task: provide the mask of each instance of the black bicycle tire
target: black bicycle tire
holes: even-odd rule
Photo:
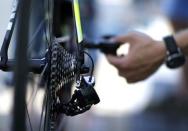
[[[25,131],[26,129],[25,118],[26,114],[25,116],[26,95],[26,91],[27,71],[28,66],[27,65],[27,51],[28,35],[28,31],[30,7],[30,0],[24,1],[26,0],[19,0],[18,2],[19,6],[17,20],[16,40],[16,55],[15,71],[14,75],[15,83],[14,97],[13,114],[13,123],[12,130],[15,131]]]

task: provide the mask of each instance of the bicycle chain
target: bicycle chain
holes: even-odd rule
[[[50,87],[51,103],[51,107],[50,111],[52,112],[50,117],[50,125],[51,131],[54,131],[56,124],[55,126],[56,115],[58,115],[54,112],[55,106],[55,105],[60,104],[61,99],[61,95],[60,95],[57,93],[63,91],[63,87],[74,82],[76,78],[76,70],[77,68],[76,57],[63,48],[59,43],[55,42],[52,44],[51,51],[51,56],[50,65],[51,63],[50,70]]]
[[[100,100],[96,92],[93,87],[94,87],[95,83],[94,77],[86,75],[87,74],[83,75],[82,68],[82,57],[78,56],[80,58],[76,58],[76,56],[70,53],[62,46],[56,41],[52,44],[52,46],[50,52],[50,84],[49,88],[51,100],[50,101],[50,126],[51,130],[49,131],[55,131],[57,116],[62,113],[66,114],[68,116],[74,116],[85,112],[90,109],[92,105],[99,103]],[[68,102],[63,102],[63,97],[62,92],[64,87],[68,86],[69,88],[72,83],[76,81],[76,88],[77,88],[72,95],[72,96]],[[79,51],[78,54],[80,53]],[[81,72],[82,74],[79,73]]]

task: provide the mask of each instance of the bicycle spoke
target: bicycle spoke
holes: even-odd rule
[[[30,129],[32,131],[33,131],[33,129],[30,117],[27,105],[26,105],[25,109],[26,107],[26,113],[28,118]]]
[[[45,108],[45,112],[46,114],[45,113],[44,124],[44,131],[45,131],[46,126],[49,126],[46,124],[50,124],[48,123],[47,122],[47,117],[50,117],[46,115],[49,115],[48,113],[49,109],[48,111],[49,107],[50,106],[46,103]],[[46,94],[47,93],[46,101],[47,103],[49,100],[49,92],[47,90]]]
[[[47,103],[47,94],[45,93],[45,94],[42,106],[42,110],[41,114],[39,127],[39,131],[41,131],[42,125],[43,124],[45,123],[42,123],[44,114],[44,111],[46,114],[45,109],[45,107]],[[46,92],[48,91],[44,91]]]
[[[34,41],[38,34],[41,30],[42,29],[43,29],[44,24],[45,26],[45,20],[43,19],[40,23],[36,29],[36,31],[34,32],[32,37],[28,45],[28,49],[30,50],[32,46],[33,41]]]

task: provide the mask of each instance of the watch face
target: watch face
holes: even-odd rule
[[[166,61],[167,67],[174,69],[172,68],[177,68],[181,66],[185,63],[185,56],[183,54],[179,53],[171,55],[167,58],[167,63]]]

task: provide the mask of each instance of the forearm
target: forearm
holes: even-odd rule
[[[180,32],[178,32],[178,33],[174,35],[175,41],[176,39],[177,44],[186,56],[188,56],[188,29],[184,30]]]

